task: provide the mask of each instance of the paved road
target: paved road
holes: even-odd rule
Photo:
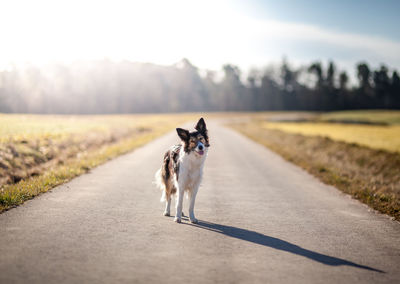
[[[211,146],[205,168],[204,182],[199,192],[196,207],[199,225],[191,225],[185,219],[183,224],[175,224],[172,217],[162,217],[164,205],[159,202],[160,194],[151,183],[155,171],[159,167],[164,150],[178,139],[171,133],[127,155],[118,158],[17,208],[0,215],[0,283],[277,283],[400,283],[400,224],[372,211],[331,187],[324,185],[300,169],[286,162],[273,153],[242,136],[215,123],[210,123]]]

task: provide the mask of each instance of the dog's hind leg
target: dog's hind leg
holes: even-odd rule
[[[166,205],[165,210],[163,214],[165,216],[170,216],[170,212],[171,200],[171,196],[167,196],[169,197],[166,197]]]

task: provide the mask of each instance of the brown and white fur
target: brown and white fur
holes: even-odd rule
[[[209,144],[209,140],[208,133],[204,119],[202,117],[195,126],[195,131],[191,132],[181,128],[176,129],[181,140],[181,144],[173,146],[165,153],[162,167],[157,172],[155,176],[157,185],[162,191],[162,196],[161,200],[166,202],[164,216],[170,216],[171,197],[177,193],[176,198],[176,213],[174,221],[180,224],[182,215],[183,197],[186,191],[190,199],[189,212],[189,219],[193,224],[198,222],[194,214],[194,209],[195,201],[202,177],[204,163],[207,155]]]

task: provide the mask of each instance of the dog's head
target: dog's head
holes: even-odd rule
[[[207,152],[209,145],[210,147],[208,133],[204,119],[200,118],[194,129],[197,131],[190,132],[186,129],[178,128],[176,129],[179,136],[183,143],[184,151],[188,153],[194,152],[200,157],[204,155]]]

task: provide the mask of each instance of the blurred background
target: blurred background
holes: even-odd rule
[[[6,113],[81,114],[214,111],[306,110],[385,109],[400,109],[400,80],[398,71],[400,66],[400,18],[397,14],[400,9],[400,1],[353,0],[349,1],[286,0],[282,1],[257,0],[243,1],[181,1],[177,0],[161,1],[98,1],[56,1],[46,0],[28,1],[2,1],[0,13],[0,112]]]

